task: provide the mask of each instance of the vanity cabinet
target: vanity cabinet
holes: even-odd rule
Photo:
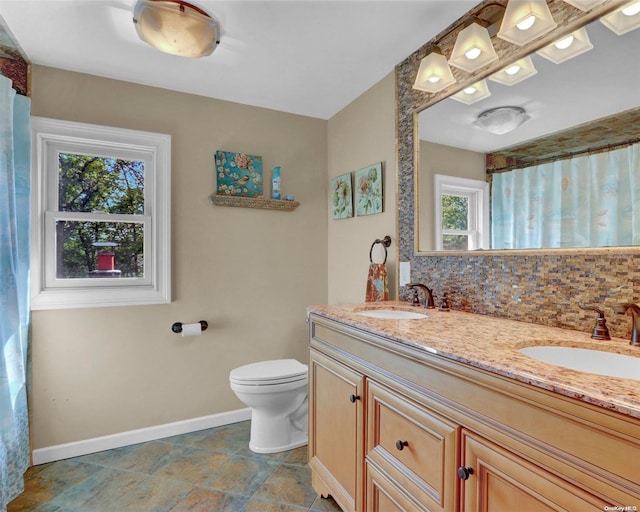
[[[337,361],[327,357],[312,349],[310,357],[309,375],[310,396],[314,397],[309,406],[309,463],[312,470],[313,485],[317,492],[325,497],[330,493],[346,512],[361,510],[358,498],[361,493],[363,415],[362,398],[364,384],[362,375]]]
[[[315,490],[323,496],[330,494],[345,511],[410,512],[599,511],[612,507],[640,508],[640,421],[632,418],[429,353],[378,334],[315,314],[310,314],[310,462]]]

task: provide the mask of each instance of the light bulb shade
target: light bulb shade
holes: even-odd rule
[[[640,0],[636,0],[624,5],[620,8],[601,18],[600,21],[611,30],[618,35],[622,35],[630,31],[640,27]]]
[[[460,31],[457,37],[449,62],[450,65],[458,68],[470,73],[498,59],[490,39],[489,33],[486,28],[476,23],[472,24]],[[469,58],[467,54],[471,51],[478,55],[474,58]]]
[[[148,44],[164,52],[185,57],[201,57],[212,54],[219,40],[219,28],[216,21],[199,8],[180,0],[138,0],[134,8],[134,23],[139,37]]]
[[[586,28],[582,27],[569,35],[564,37],[557,41],[538,51],[537,54],[557,64],[579,55],[593,48],[587,33]],[[558,43],[565,41],[569,37],[574,37],[570,45],[563,48],[558,46]]]
[[[530,117],[523,108],[512,106],[494,108],[483,112],[479,114],[473,125],[480,128],[495,134],[501,135],[513,131],[523,123],[530,118]]]
[[[500,70],[489,77],[490,80],[509,86],[516,84],[538,73],[529,55]]]
[[[451,98],[462,103],[469,105],[491,96],[486,80],[483,79],[455,94],[451,96]]]
[[[522,46],[538,38],[554,29],[557,25],[553,19],[550,11],[545,0],[509,0],[497,36],[502,39],[519,46]],[[519,28],[518,25],[523,26],[527,26],[528,28]]]
[[[587,11],[600,4],[606,0],[563,0],[567,3],[583,11]]]
[[[432,51],[431,53],[422,59],[419,68],[413,88],[419,90],[432,93],[435,93],[455,83],[456,81],[445,57],[436,51]]]

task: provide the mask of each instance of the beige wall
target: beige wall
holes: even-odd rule
[[[424,141],[420,141],[419,152],[419,171],[416,182],[419,193],[416,202],[419,213],[418,220],[418,231],[419,235],[418,244],[419,250],[424,251],[434,250],[435,244],[435,238],[434,220],[435,214],[433,202],[434,198],[434,175],[438,174],[476,180],[485,181],[486,177],[485,154]]]
[[[387,269],[389,273],[389,290],[392,298],[396,296],[397,290],[396,265],[397,243],[396,230],[397,209],[396,188],[395,74],[392,72],[329,120],[328,127],[328,170],[329,178],[354,171],[377,162],[383,161],[383,192],[384,196],[383,213],[333,221],[329,205],[326,215],[328,226],[328,295],[329,303],[363,302],[365,294],[367,270],[369,265],[369,250],[374,240],[390,235],[393,243],[388,250]],[[374,254],[375,261],[379,261],[381,245],[377,245]]]
[[[33,66],[32,114],[39,116],[166,133],[172,136],[172,213],[173,302],[168,305],[39,311],[33,312],[33,375],[32,408],[33,449],[242,408],[228,384],[228,372],[236,366],[263,359],[293,357],[307,361],[307,327],[304,310],[308,305],[327,302],[327,125],[326,121],[59,70]],[[301,205],[293,212],[211,206],[207,195],[214,191],[213,154],[218,149],[263,155],[267,179],[274,165],[282,165],[283,194],[294,194]],[[207,319],[210,328],[200,337],[184,338],[170,332],[173,321],[192,322]],[[365,237],[357,253],[365,255],[371,235],[381,236],[392,229],[386,226]],[[368,154],[364,162],[343,162],[351,167],[390,156]]]

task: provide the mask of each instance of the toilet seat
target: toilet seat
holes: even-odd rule
[[[239,367],[231,371],[229,379],[231,383],[246,386],[266,386],[290,383],[307,380],[308,376],[308,366],[293,359],[280,359],[253,363]]]

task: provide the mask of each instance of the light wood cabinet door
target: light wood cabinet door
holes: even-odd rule
[[[435,412],[372,380],[368,380],[366,385],[367,391],[367,431],[366,450],[367,456],[395,481],[397,485],[433,512],[454,512],[457,501],[455,496],[457,484],[457,444],[460,427]]]
[[[463,430],[462,438],[463,450],[463,465],[458,469],[461,480],[461,511],[468,512],[500,512],[504,511],[533,512],[563,511],[568,512],[601,512],[612,505],[563,479],[470,432]]]
[[[309,463],[314,473],[313,484],[316,491],[323,496],[331,495],[346,512],[353,512],[360,509],[362,490],[362,472],[363,456],[362,452],[363,412],[363,375],[312,349],[310,353],[309,433]]]

